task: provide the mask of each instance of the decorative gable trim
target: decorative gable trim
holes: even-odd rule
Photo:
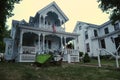
[[[65,20],[65,22],[69,20],[68,18],[58,6],[54,1],[47,6],[37,12],[37,13],[41,14],[46,10],[52,7],[54,7]],[[54,13],[54,10],[50,10],[53,11]]]

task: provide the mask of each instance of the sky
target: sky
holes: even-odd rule
[[[48,5],[52,2],[55,1],[56,3],[61,9],[69,19],[69,21],[67,21],[65,25],[66,27],[66,31],[68,32],[72,32],[77,22],[78,21],[79,21],[95,24],[100,25],[104,23],[109,20],[109,15],[105,13],[102,12],[100,8],[98,8],[98,4],[97,0],[23,0],[19,3],[21,4],[15,4],[15,8],[14,8],[13,12],[15,15],[7,20],[7,25],[9,25],[9,29],[11,28],[11,24],[12,20],[19,20],[19,21],[24,19],[25,20],[28,22],[29,21],[29,17],[32,16],[34,17],[37,11],[41,10],[43,8]]]

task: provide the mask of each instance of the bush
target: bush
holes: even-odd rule
[[[79,52],[79,57],[82,57],[84,53],[83,52]]]
[[[85,55],[83,59],[84,63],[90,62],[90,58],[88,54],[89,53],[85,53]]]
[[[112,55],[100,55],[101,60],[102,59],[109,60],[111,56]]]

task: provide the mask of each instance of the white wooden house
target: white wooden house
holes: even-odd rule
[[[65,24],[68,20],[67,16],[63,13],[63,11],[59,8],[55,2],[53,2],[49,4],[49,5],[38,11],[34,17],[30,17],[28,24],[25,20],[20,21],[14,20],[12,21],[11,38],[5,38],[4,40],[6,44],[5,57],[5,59],[12,60],[10,59],[14,59],[19,62],[34,62],[35,60],[36,53],[42,54],[46,53],[50,51],[54,52],[55,51],[59,51],[63,52],[63,61],[74,62],[79,62],[79,53],[77,49],[66,49],[66,43],[70,41],[70,40],[77,39],[79,35],[75,33],[71,33],[65,32]]]
[[[78,21],[75,27],[73,32],[79,34],[80,34],[80,35],[77,40],[74,40],[74,42],[76,45],[76,49],[79,49],[79,51],[86,53],[86,51],[89,55],[90,56],[96,56],[100,53],[99,52],[100,47],[101,49],[105,49],[107,51],[101,51],[100,55],[111,55],[108,53],[113,53],[113,54],[115,53],[117,49],[120,44],[120,22],[117,21],[113,26],[111,22],[112,21],[108,21],[101,25],[97,25],[84,22]],[[120,49],[118,49],[119,54],[120,53]]]

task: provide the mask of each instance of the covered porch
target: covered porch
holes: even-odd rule
[[[52,33],[54,32],[48,32],[37,30],[25,29],[21,28],[20,33],[20,40],[18,48],[19,50],[18,49],[19,57],[19,62],[34,62],[35,60],[36,53],[37,54],[46,54],[50,52],[52,52],[58,55],[59,57],[59,52],[62,52],[63,56],[62,55],[63,61],[68,61],[69,63],[72,62],[79,62],[79,51],[75,49],[67,49],[66,46],[68,42],[74,39],[77,39],[78,36],[77,35],[73,35],[72,33],[72,36],[69,32],[69,34],[65,32],[62,33],[58,32]]]

